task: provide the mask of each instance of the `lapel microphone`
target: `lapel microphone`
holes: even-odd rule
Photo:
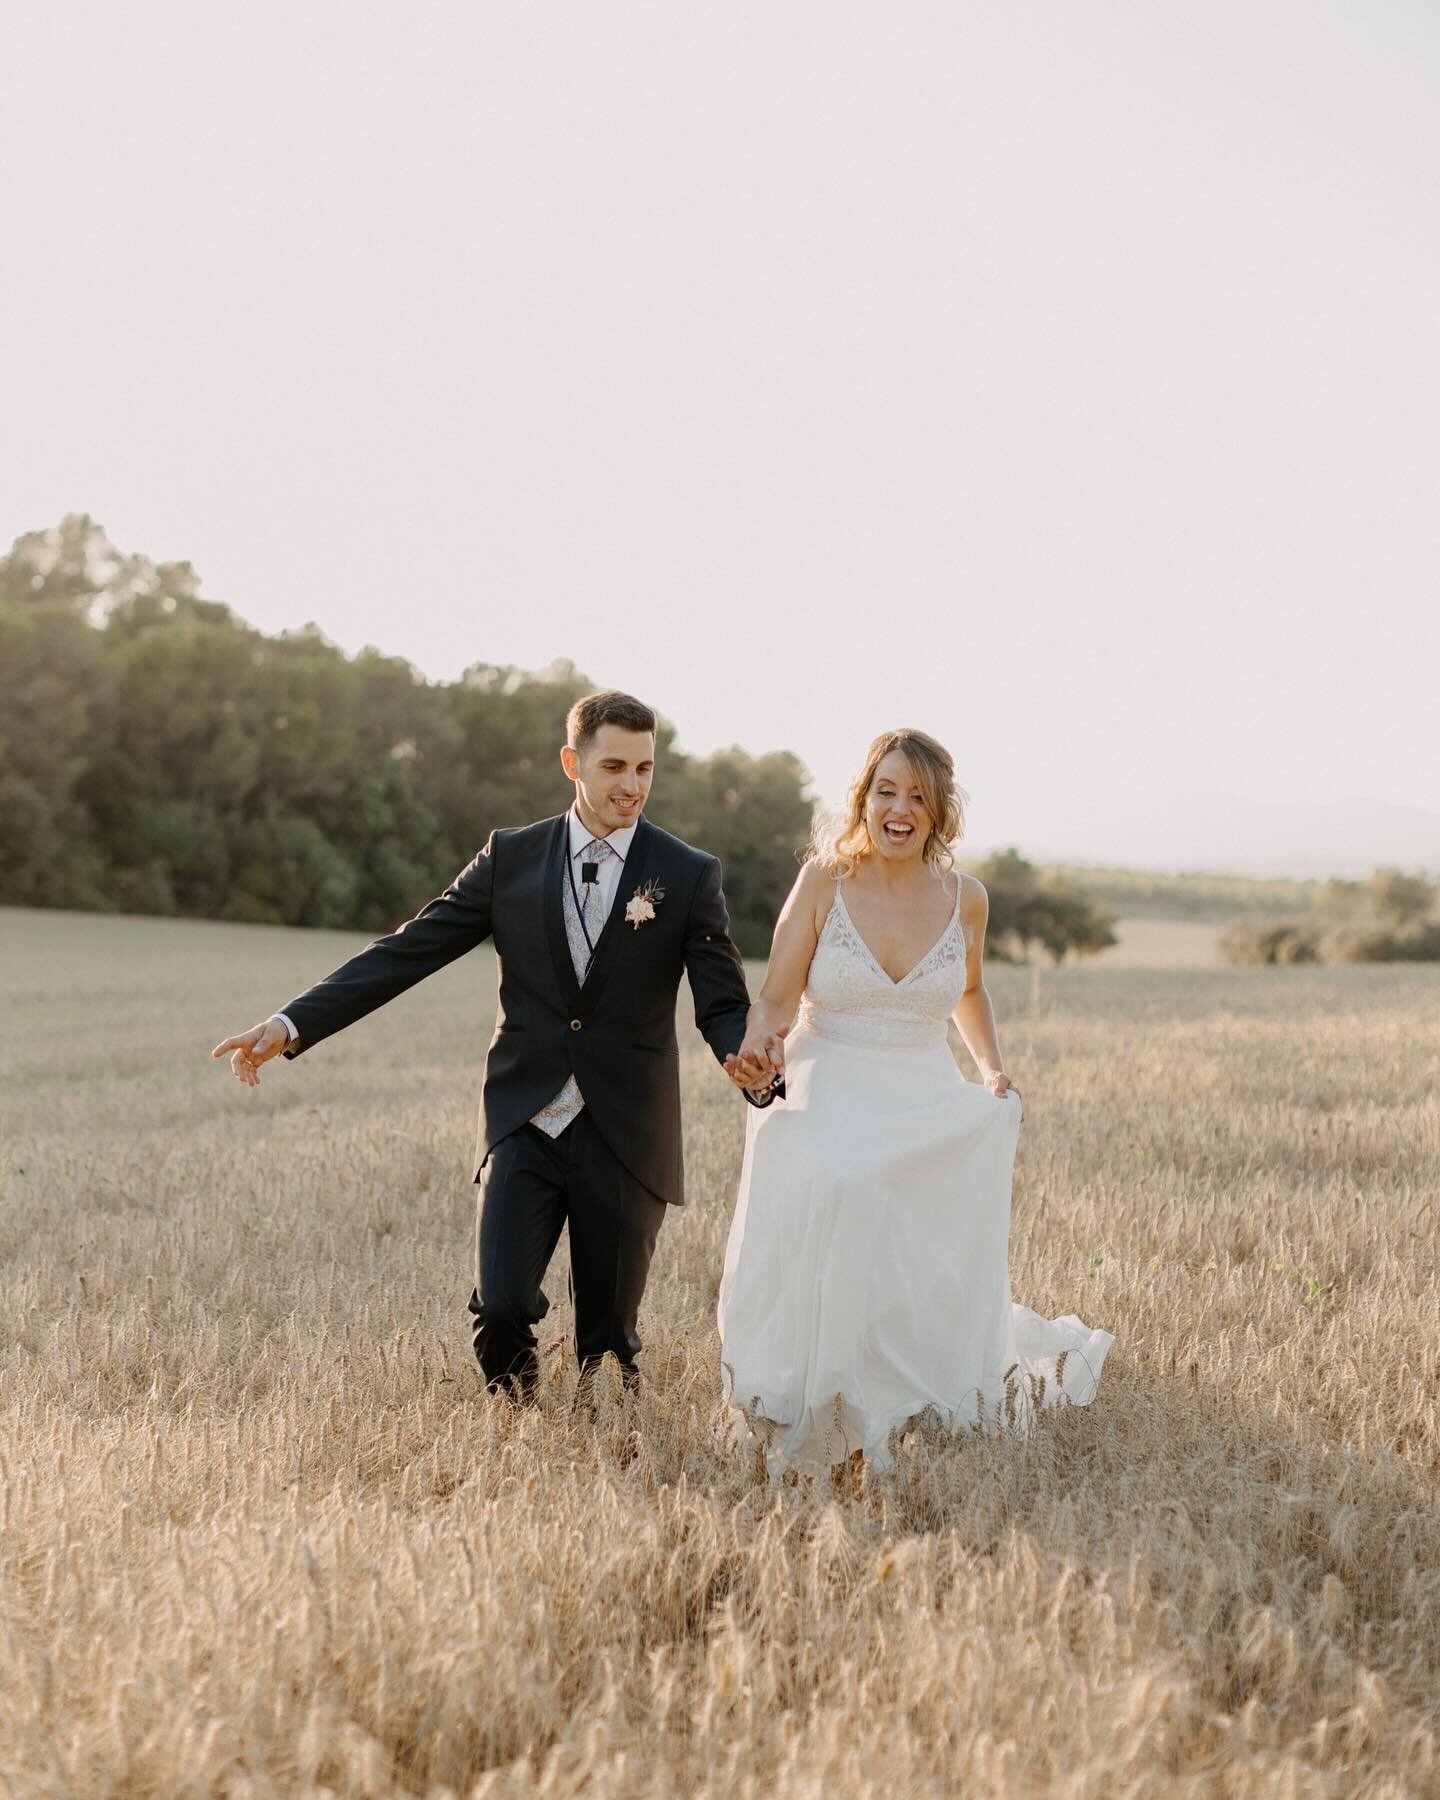
[[[582,884],[589,885],[597,883],[598,879],[599,865],[595,862],[583,862],[582,867]]]

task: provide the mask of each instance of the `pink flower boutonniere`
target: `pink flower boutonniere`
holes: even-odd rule
[[[664,898],[665,890],[652,878],[636,889],[625,908],[625,919],[636,930],[642,923],[654,920],[656,907]]]

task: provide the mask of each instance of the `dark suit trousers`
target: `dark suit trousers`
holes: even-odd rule
[[[549,1309],[541,1284],[563,1226],[568,1224],[576,1347],[582,1370],[593,1368],[608,1350],[616,1354],[628,1386],[636,1382],[635,1360],[642,1346],[635,1326],[649,1266],[666,1206],[628,1172],[609,1150],[585,1107],[555,1140],[529,1122],[496,1144],[485,1166],[477,1220],[476,1285],[470,1298],[475,1352],[490,1390],[509,1388],[523,1397],[533,1393],[538,1371],[534,1327]]]

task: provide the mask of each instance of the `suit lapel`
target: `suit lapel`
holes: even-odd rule
[[[555,823],[546,859],[542,907],[546,932],[556,973],[566,1000],[572,1011],[578,1007],[580,991],[569,946],[563,908],[563,883],[567,880],[566,867],[569,845],[569,816],[566,812]]]
[[[642,815],[639,821],[620,875],[615,894],[584,983],[580,993],[587,1011],[594,1006],[608,976],[624,926],[624,911],[636,889],[646,878],[655,833]]]

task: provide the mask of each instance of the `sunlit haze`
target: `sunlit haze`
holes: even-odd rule
[[[447,680],[476,660],[538,669],[559,657],[658,706],[689,750],[792,748],[835,800],[877,729],[915,723],[950,745],[972,797],[972,838],[1091,860],[1206,859],[1176,827],[1245,801],[1319,807],[1351,797],[1440,811],[1434,699],[1440,664],[1440,15],[1425,5],[980,6],[216,6],[47,4],[8,8],[0,183],[6,223],[0,544],[84,510],[125,550],[195,563],[208,593],[270,632],[312,621],[348,650],[371,643]]]

